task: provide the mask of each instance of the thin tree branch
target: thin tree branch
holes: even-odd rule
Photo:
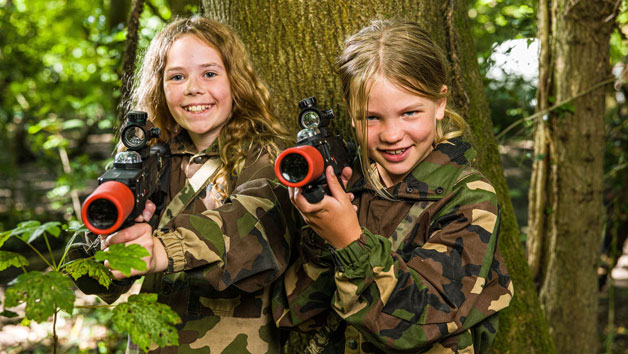
[[[132,6],[127,23],[127,36],[124,55],[123,58],[123,66],[120,104],[118,108],[118,122],[121,125],[129,107],[127,104],[131,96],[135,69],[135,63],[137,50],[139,26],[139,18],[143,10],[144,0],[134,0]]]
[[[499,133],[496,137],[499,141],[507,132],[511,130],[518,125],[523,123],[523,122],[532,120],[544,115],[571,101],[587,94],[609,83],[613,82],[616,78],[613,76],[591,87],[586,90],[566,99],[562,100],[561,101],[546,109],[541,110],[529,116],[520,119],[514,122],[506,128]]]

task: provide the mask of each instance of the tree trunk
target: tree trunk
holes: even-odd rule
[[[604,216],[602,200],[603,177],[605,92],[603,86],[610,78],[609,49],[609,38],[619,2],[612,0],[582,1],[564,0],[550,1],[540,0],[539,5],[539,31],[541,42],[540,77],[537,97],[539,110],[553,109],[538,119],[535,132],[535,155],[530,192],[530,228],[527,244],[532,275],[540,288],[539,295],[558,352],[583,353],[598,353],[597,308],[598,303],[597,270]]]
[[[139,19],[144,7],[144,0],[133,0],[131,9],[128,16],[127,25],[127,37],[125,43],[125,49],[123,57],[123,61],[121,81],[121,90],[120,101],[121,103],[118,107],[118,125],[122,125],[128,109],[126,104],[130,98],[133,82],[135,72],[138,41],[139,37]]]
[[[467,8],[456,1],[420,1],[400,0],[370,1],[349,0],[345,1],[321,0],[317,1],[203,0],[203,6],[206,16],[229,24],[237,30],[248,47],[258,72],[269,85],[280,118],[294,134],[299,129],[295,118],[298,112],[297,101],[308,96],[316,96],[322,108],[332,107],[337,117],[332,127],[349,137],[351,128],[349,119],[342,103],[340,82],[333,70],[333,64],[341,49],[344,38],[367,24],[373,18],[403,17],[419,22],[447,52],[454,75],[449,85],[453,103],[471,126],[470,138],[479,155],[477,165],[495,185],[501,206],[503,224],[500,235],[501,250],[513,279],[515,295],[510,308],[501,314],[500,331],[493,351],[518,353],[523,352],[553,353],[553,349],[520,241],[520,235],[505,181],[494,136],[487,103],[466,16]]]
[[[121,25],[125,25],[127,21],[129,11],[131,4],[131,0],[111,0],[109,3],[109,9],[107,19],[107,26],[110,31],[117,27]]]

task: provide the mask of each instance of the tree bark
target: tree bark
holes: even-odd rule
[[[452,102],[471,126],[469,138],[478,152],[477,166],[494,184],[501,204],[502,226],[500,236],[501,250],[511,274],[515,288],[515,296],[509,309],[500,316],[500,331],[493,350],[497,352],[524,352],[553,353],[553,348],[520,241],[520,235],[505,181],[491,122],[490,116],[466,14],[468,9],[458,1],[449,0],[445,1],[430,0],[418,1],[403,0],[367,1],[349,0],[340,2],[331,0],[308,1],[222,0],[202,0],[206,16],[230,24],[242,37],[249,49],[258,72],[269,85],[276,106],[276,111],[286,126],[295,134],[299,128],[296,119],[298,112],[297,101],[307,96],[317,96],[320,106],[333,109],[337,118],[331,127],[348,137],[352,128],[342,101],[340,82],[333,70],[333,64],[341,49],[344,38],[368,24],[371,19],[397,17],[405,18],[419,22],[447,52],[453,74],[449,84]]]
[[[109,9],[107,19],[107,26],[110,31],[119,26],[120,25],[125,25],[128,18],[127,13],[128,15],[131,4],[131,0],[111,0],[109,3]]]
[[[535,154],[529,198],[530,202],[529,217],[530,228],[527,245],[532,273],[539,287],[539,295],[558,352],[583,353],[598,353],[597,305],[598,301],[597,272],[604,215],[602,200],[603,177],[605,92],[602,83],[610,78],[609,39],[617,9],[615,0],[582,1],[566,0],[551,1],[541,0],[539,6],[539,32],[541,43],[540,72],[537,110],[546,110],[555,102],[565,102],[538,119],[535,131]]]
[[[118,105],[118,124],[122,124],[128,108],[126,104],[130,97],[133,84],[133,80],[136,66],[135,64],[136,60],[138,41],[139,19],[144,7],[144,0],[133,0],[132,7],[127,20],[127,30],[128,32],[125,44],[125,49],[123,57],[123,64],[122,68],[120,105]]]

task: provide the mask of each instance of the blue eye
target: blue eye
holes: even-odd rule
[[[206,72],[204,75],[204,77],[209,78],[215,77],[217,74],[214,72]]]
[[[183,79],[184,78],[183,75],[177,74],[170,76],[170,80],[179,81]]]
[[[369,121],[372,121],[379,120],[379,117],[375,116],[369,116],[365,118]]]
[[[409,112],[404,112],[403,115],[406,116],[413,116],[417,114],[418,113],[420,112],[416,111],[407,111]]]

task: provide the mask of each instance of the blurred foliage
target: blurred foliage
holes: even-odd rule
[[[475,45],[491,111],[494,128],[496,133],[502,130],[514,122],[533,113],[534,109],[534,97],[536,90],[536,81],[514,75],[500,68],[495,68],[494,50],[499,47],[507,54],[512,48],[508,47],[508,43],[516,44],[511,40],[528,40],[528,45],[536,38],[536,21],[537,1],[521,0],[475,0],[468,12],[472,25],[472,33],[475,40]],[[490,69],[503,71],[497,79],[487,75]],[[503,44],[507,48],[501,48]]]
[[[46,220],[75,219],[70,196],[73,189],[85,195],[87,187],[93,188],[97,176],[104,171],[114,144],[107,134],[99,144],[89,144],[89,137],[112,133],[112,129],[118,125],[115,120],[120,91],[121,64],[126,36],[126,16],[119,15],[121,9],[128,11],[131,1],[81,1],[59,0],[41,1],[19,0],[0,0],[0,112],[0,163],[3,167],[0,171],[0,231],[10,229],[22,221],[31,219]],[[139,48],[140,52],[148,45],[149,41],[170,17],[171,13],[165,0],[153,0],[142,14]],[[63,154],[69,155],[64,169]],[[115,22],[111,14],[118,14]]]

